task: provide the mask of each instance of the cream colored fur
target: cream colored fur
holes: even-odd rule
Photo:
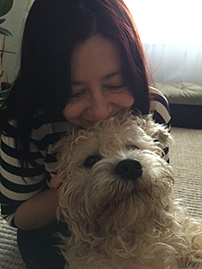
[[[121,119],[117,117],[106,120],[87,130],[74,131],[72,135],[65,136],[58,146],[61,153],[58,169],[59,178],[62,184],[59,191],[59,203],[58,214],[61,219],[68,223],[71,234],[71,238],[63,238],[62,251],[70,269],[105,269],[129,269],[140,268],[163,269],[202,268],[202,230],[199,224],[188,216],[186,212],[173,198],[174,175],[171,167],[162,157],[162,148],[169,146],[171,139],[169,132],[162,125],[156,124],[152,121],[151,116],[144,118],[127,115]],[[135,159],[142,165],[142,175],[137,179],[133,178],[126,180],[115,172],[115,168],[119,162],[126,159]],[[96,155],[99,160],[91,167],[85,167],[87,157]]]

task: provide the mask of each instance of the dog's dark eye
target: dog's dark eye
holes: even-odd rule
[[[89,156],[86,160],[85,159],[84,166],[90,168],[91,167],[96,163],[101,160],[101,156],[99,155],[93,155]]]
[[[135,150],[140,149],[136,146],[132,145],[133,146],[127,146],[127,149],[130,150]]]

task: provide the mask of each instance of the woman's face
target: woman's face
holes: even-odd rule
[[[119,112],[124,112],[130,109],[134,102],[134,98],[124,84],[122,75],[120,55],[118,49],[114,43],[98,35],[96,35],[91,37],[83,43],[77,46],[72,53],[71,62],[71,96],[70,100],[63,111],[65,118],[74,125],[79,126],[85,129],[89,127],[98,121],[114,116]]]

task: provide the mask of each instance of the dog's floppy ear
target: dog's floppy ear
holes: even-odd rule
[[[145,132],[148,135],[156,142],[158,142],[160,147],[163,149],[164,149],[170,146],[172,141],[172,138],[168,129],[166,125],[161,124],[157,123],[153,120],[152,114],[150,114],[146,116],[142,116],[140,119],[140,126]]]

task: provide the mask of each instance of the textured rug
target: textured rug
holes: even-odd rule
[[[198,130],[178,128],[172,128],[171,133],[174,139],[174,142],[170,150],[170,160],[176,176],[175,187],[175,197],[182,199],[182,204],[186,207],[188,212],[194,217],[202,219],[202,130]]]
[[[16,238],[16,229],[13,228],[9,226],[8,225],[5,221],[0,218],[0,269],[24,269],[26,268],[22,260],[17,247]]]
[[[183,129],[177,128],[172,128],[171,133],[175,141],[170,149],[170,160],[174,170],[176,177],[175,187],[174,189],[176,198],[181,199],[181,203],[185,206],[190,214],[194,217],[202,219],[202,149],[202,130]],[[0,269],[26,269],[23,263],[17,247],[16,240],[16,230],[8,226],[7,223],[0,218]]]

